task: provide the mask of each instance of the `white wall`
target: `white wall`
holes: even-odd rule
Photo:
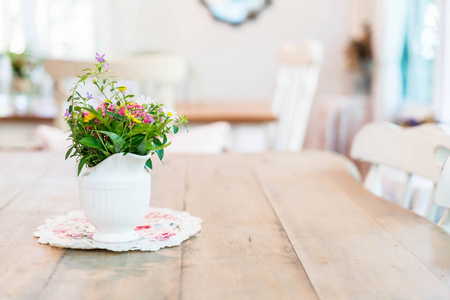
[[[116,0],[106,2],[105,12],[99,12],[99,17],[104,18],[107,11],[111,13],[113,20],[103,34],[113,33],[106,38],[110,45],[100,50],[117,56],[141,51],[162,50],[174,51],[182,54],[189,60],[201,81],[202,91],[200,97],[206,100],[229,99],[263,99],[270,100],[274,87],[277,63],[276,56],[277,44],[286,41],[298,42],[308,38],[313,38],[322,42],[326,50],[317,94],[339,93],[345,90],[344,52],[344,48],[350,33],[351,0],[273,0],[271,6],[261,13],[258,19],[246,23],[239,28],[215,21],[199,0]]]

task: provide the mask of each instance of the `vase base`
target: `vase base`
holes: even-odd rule
[[[128,242],[136,240],[140,238],[140,237],[137,233],[133,231],[134,232],[120,233],[104,233],[98,232],[94,233],[93,237],[93,240],[100,242],[116,243],[123,242]]]

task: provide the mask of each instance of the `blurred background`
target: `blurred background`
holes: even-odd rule
[[[323,149],[348,155],[354,135],[366,123],[372,121],[391,121],[408,127],[427,122],[450,122],[450,51],[446,49],[450,42],[450,5],[443,0],[204,0],[126,0],[0,0],[0,151],[45,151],[64,152],[67,146],[65,129],[61,121],[67,95],[76,76],[84,68],[93,64],[95,53],[104,54],[116,76],[136,82],[135,95],[146,94],[188,116],[192,130],[186,135],[181,134],[175,141],[172,151],[196,153],[287,151],[299,151],[303,149]]]

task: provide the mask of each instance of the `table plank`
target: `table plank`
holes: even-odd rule
[[[450,286],[450,235],[441,228],[432,223],[428,220],[416,214],[412,211],[403,208],[371,194],[367,195],[365,190],[358,188],[358,183],[352,180],[347,176],[340,176],[337,179],[338,184],[345,185],[352,193],[356,203],[379,222],[385,228],[403,245],[416,257],[443,281]]]
[[[46,218],[53,217],[64,207],[68,209],[72,207],[73,195],[77,193],[76,185],[69,186],[71,181],[67,181],[67,164],[61,159],[62,163],[52,163],[53,154],[24,153],[19,155],[10,153],[6,154],[1,153],[2,165],[11,164],[12,168],[8,170],[1,169],[2,176],[4,176],[6,182],[19,182],[24,179],[25,186],[21,186],[22,190],[5,204],[0,210],[0,269],[0,299],[32,299],[36,297],[52,275],[55,268],[67,250],[48,247],[38,244],[32,234],[37,226],[43,224]],[[58,204],[53,207],[49,206],[56,202],[54,198],[58,198]],[[13,160],[19,163],[14,166]]]
[[[43,154],[24,153],[19,155],[8,154],[11,159],[22,157],[24,161],[39,161],[47,167],[44,177],[37,171],[42,165],[17,163],[16,175],[10,174],[7,181],[20,179],[25,172],[41,177],[31,184],[0,211],[0,257],[9,258],[0,260],[0,299],[15,299],[19,298],[32,299],[39,297],[43,299],[77,299],[97,297],[101,299],[125,299],[134,295],[138,298],[144,296],[150,299],[178,299],[181,262],[181,248],[177,247],[154,253],[140,252],[115,253],[100,251],[67,250],[38,244],[32,233],[37,226],[43,224],[45,218],[50,218],[73,209],[81,209],[78,197],[78,192],[73,165],[55,159],[51,165],[53,154]],[[184,162],[183,157],[166,162],[165,167],[155,162],[155,173],[153,184],[151,205],[183,210],[184,180]]]
[[[103,251],[90,251],[68,250],[49,281],[40,295],[45,299],[78,299],[82,298],[101,299],[178,299],[180,286],[181,250],[179,246],[162,251],[151,253],[138,251],[122,253],[114,253]],[[153,186],[151,205],[170,208],[177,210],[183,210],[184,188],[185,181],[184,160],[180,158],[166,161],[165,167],[155,161],[152,182]]]
[[[283,154],[196,156],[168,156],[164,167],[156,162],[152,180],[152,205],[180,210],[185,209],[204,220],[202,232],[179,247],[164,249],[155,253],[141,252],[114,253],[103,251],[66,250],[38,244],[31,234],[44,220],[80,207],[74,165],[53,154],[37,153],[10,153],[0,156],[0,287],[0,299],[81,299],[85,298],[116,299],[232,299],[236,298],[259,299],[450,299],[450,237],[435,225],[411,212],[370,194],[346,171],[349,162],[340,156],[316,152],[305,152],[300,154]]]
[[[292,246],[286,238],[284,230],[245,163],[243,157],[236,155],[210,156],[189,157],[187,169],[187,179],[186,210],[203,219],[203,227],[200,234],[183,245],[182,268],[181,280],[182,284],[181,299],[317,299],[316,295]]]
[[[210,102],[192,103],[181,103],[177,104],[177,112],[181,115],[186,115],[189,122],[196,123],[210,123],[220,121],[224,121],[232,123],[262,123],[276,121],[277,117],[273,114],[270,104],[262,101],[218,102],[208,101]]]
[[[299,156],[284,157],[281,161],[277,155],[255,158],[252,162],[255,173],[280,219],[318,295],[322,299],[450,299],[450,289],[442,280],[402,244],[366,210],[355,204],[361,198],[370,197],[360,184],[345,185],[338,179],[344,176],[349,180],[353,180],[349,172],[345,171],[346,160],[341,157],[310,152]],[[372,201],[385,201],[375,197]]]

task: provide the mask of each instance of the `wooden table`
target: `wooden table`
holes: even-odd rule
[[[177,112],[182,115],[186,115],[189,121],[193,123],[208,123],[220,121],[224,121],[232,123],[264,123],[276,121],[277,117],[273,113],[269,103],[258,101],[224,102],[218,102],[208,101],[210,102],[194,103],[181,103],[177,104]]]
[[[187,210],[204,220],[202,231],[181,246],[153,252],[137,252],[117,253],[102,251],[67,250],[38,244],[32,233],[44,220],[80,207],[73,165],[63,161],[63,157],[44,153],[0,154],[0,299],[319,299],[450,299],[450,236],[422,217],[370,194],[351,175],[348,161],[340,156],[318,152],[305,152],[300,154],[225,155],[215,156],[168,156],[164,167],[157,163],[153,172],[152,206],[165,207],[177,210]]]

